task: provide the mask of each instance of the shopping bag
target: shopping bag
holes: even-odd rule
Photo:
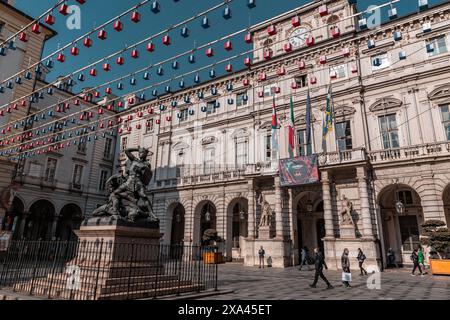
[[[342,275],[342,281],[350,282],[352,281],[352,277],[351,273],[343,272]]]

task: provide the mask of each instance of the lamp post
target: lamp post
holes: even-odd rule
[[[211,214],[209,210],[209,202],[207,205],[207,209],[205,213],[205,220],[208,222],[212,221],[211,220]]]

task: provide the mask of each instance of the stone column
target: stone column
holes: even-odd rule
[[[322,174],[322,184],[324,215],[326,233],[326,237],[334,237],[334,230],[333,221],[332,206],[331,199],[330,186],[329,175],[327,171],[323,171]]]
[[[275,190],[275,211],[276,233],[276,238],[279,239],[283,239],[284,234],[283,231],[283,225],[282,204],[282,189],[280,185],[280,179],[278,176],[274,178]]]
[[[53,220],[51,224],[51,230],[50,237],[48,238],[53,239],[56,235],[56,231],[59,218],[59,216],[55,216],[54,215]]]
[[[251,178],[248,182],[248,215],[247,213],[248,221],[248,238],[251,239],[257,238],[256,237],[255,223],[256,219],[256,213],[255,198],[254,183],[252,179]]]
[[[363,236],[366,238],[373,238],[373,232],[372,221],[370,211],[370,207],[368,195],[367,175],[365,167],[358,167],[357,170],[358,189],[361,206],[361,215],[363,226]]]

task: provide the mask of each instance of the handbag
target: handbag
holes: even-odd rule
[[[352,277],[351,273],[343,272],[342,273],[342,281],[350,282],[352,281]]]

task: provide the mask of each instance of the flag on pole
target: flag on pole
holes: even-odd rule
[[[305,119],[306,125],[306,143],[307,145],[311,144],[311,100],[309,88],[307,93],[306,108],[306,115]]]
[[[290,157],[294,157],[295,143],[295,132],[294,123],[295,125],[294,108],[293,98],[291,95],[290,100],[290,116],[288,120],[288,135],[289,151]]]
[[[326,138],[330,132],[332,132],[333,129],[334,113],[332,102],[332,97],[331,86],[329,86],[327,95],[326,104],[325,115],[323,123],[323,139],[327,139]]]
[[[276,158],[275,157],[278,153],[278,134],[277,130],[279,129],[278,125],[278,121],[277,117],[276,108],[275,97],[273,97],[273,101],[272,120],[272,158]]]

